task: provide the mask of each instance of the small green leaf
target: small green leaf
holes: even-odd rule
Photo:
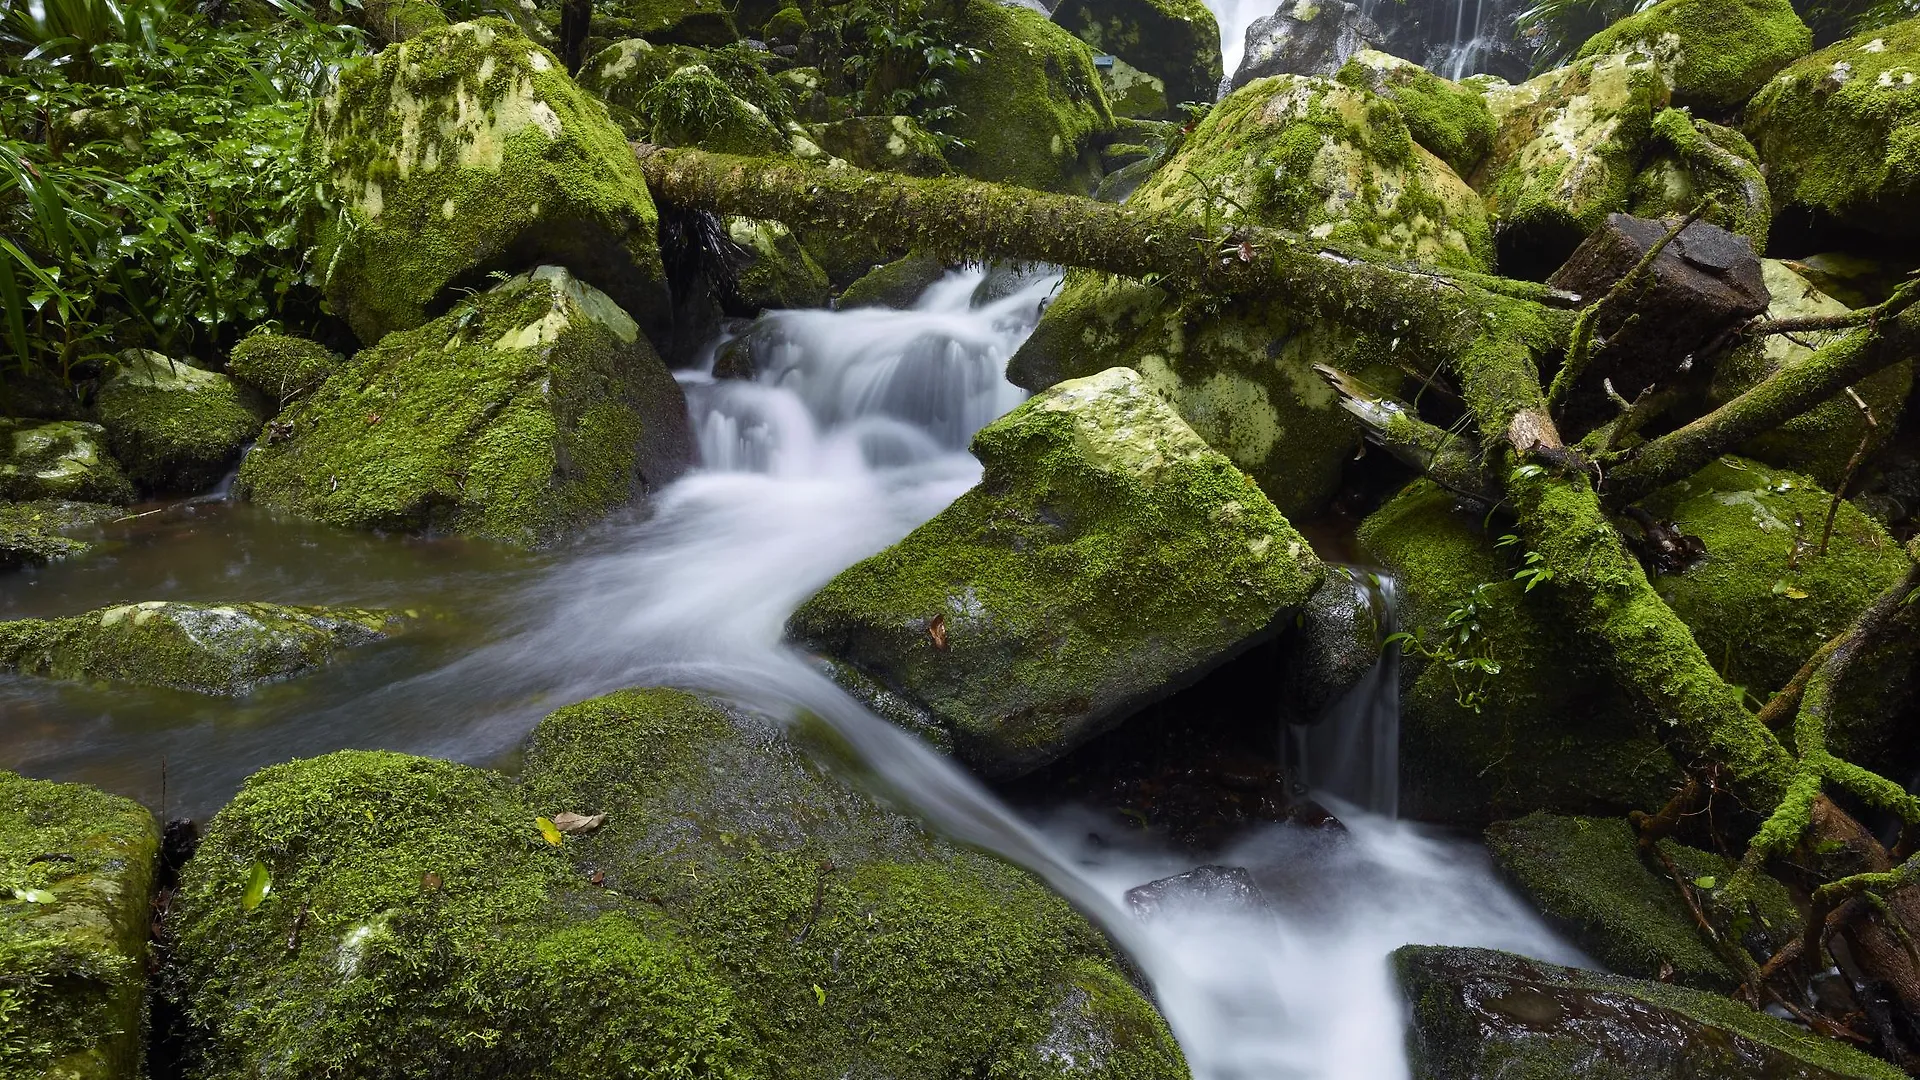
[[[31,903],[43,905],[50,905],[56,902],[56,897],[52,892],[41,889],[14,888],[12,892],[15,899]]]
[[[1772,593],[1777,596],[1783,596],[1790,599],[1805,599],[1809,596],[1808,592],[1790,583],[1785,579],[1779,579],[1772,587]]]
[[[546,842],[554,846],[560,846],[563,842],[563,835],[561,831],[552,820],[544,816],[536,817],[536,825]]]
[[[1693,879],[1693,885],[1698,888],[1707,890],[1711,890],[1717,887],[1717,878],[1711,875],[1707,875]]]
[[[812,988],[816,996],[817,1004],[824,1007],[827,995],[825,990],[819,984],[813,984]]]
[[[243,910],[250,912],[258,908],[272,890],[272,880],[267,867],[261,861],[255,861],[251,866],[241,902]]]

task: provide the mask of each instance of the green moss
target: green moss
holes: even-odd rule
[[[808,133],[823,150],[860,168],[916,176],[943,176],[951,173],[938,141],[915,121],[907,116],[873,116],[850,118],[809,126]]]
[[[290,607],[267,603],[203,604],[150,601],[116,606],[62,619],[0,621],[0,669],[65,680],[108,680],[222,695],[243,695],[263,683],[298,675],[329,662],[339,650],[382,639],[398,620],[385,612],[340,608]]]
[[[82,555],[91,549],[92,543],[67,534],[73,531],[123,516],[123,508],[104,504],[49,499],[26,502],[0,502],[0,569],[45,563]]]
[[[135,492],[120,465],[104,448],[106,432],[99,425],[78,421],[41,422],[0,418],[0,498],[15,500],[57,499],[117,503],[131,502]]]
[[[734,217],[726,221],[731,240],[745,253],[745,265],[738,269],[736,285],[740,300],[753,307],[763,309],[795,309],[825,307],[831,299],[830,283],[825,272],[809,254],[792,232],[781,223]]]
[[[324,347],[308,340],[278,333],[265,332],[253,334],[237,343],[229,355],[228,369],[235,381],[282,405],[315,388],[339,366],[339,359]]]
[[[10,1077],[54,1077],[99,1080],[136,1075],[142,1054],[146,951],[153,868],[160,835],[151,815],[137,804],[82,785],[49,783],[0,772],[0,1073]]]
[[[144,349],[124,352],[96,395],[96,412],[116,457],[125,464],[132,479],[145,490],[199,492],[219,481],[261,429],[262,411],[256,399],[223,375],[206,371]]]
[[[689,456],[682,393],[637,328],[606,296],[556,267],[544,267],[483,293],[426,327],[391,336],[356,357],[317,391],[291,406],[280,418],[291,434],[257,446],[244,463],[235,491],[241,496],[349,528],[468,533],[523,546],[548,544],[630,500],[642,484],[662,484],[678,473]]]
[[[1908,562],[1899,545],[1879,525],[1849,503],[1841,502],[1826,555],[1816,554],[1831,496],[1807,477],[1728,456],[1643,501],[1648,511],[1704,541],[1708,557],[1684,573],[1653,576],[1654,589],[1689,626],[1707,657],[1730,683],[1743,687],[1760,701],[1785,684],[1819,646],[1848,627],[1879,593],[1900,578]],[[1882,760],[1898,738],[1892,720],[1905,696],[1914,643],[1897,640],[1858,661],[1850,671],[1829,744],[1836,755],[1869,764]]]
[[[737,94],[706,65],[698,64],[681,67],[654,85],[641,100],[641,108],[651,119],[653,139],[665,146],[695,146],[715,152],[759,156],[785,152],[790,141],[759,108]]]
[[[1037,12],[984,0],[962,0],[952,25],[958,38],[983,53],[980,62],[946,77],[948,97],[961,113],[948,131],[965,143],[948,157],[954,166],[967,176],[1050,191],[1080,192],[1091,189],[1097,176],[1097,141],[1113,129],[1114,121],[1087,46]]]
[[[1585,42],[1577,56],[1584,58],[1637,49],[1647,50],[1665,58],[1675,104],[1710,111],[1736,110],[1776,73],[1812,50],[1812,34],[1787,0],[1665,0],[1622,19]]]
[[[1309,546],[1244,474],[1198,439],[1134,372],[1119,368],[1056,386],[978,433],[972,448],[986,468],[981,483],[894,547],[844,572],[797,611],[788,625],[791,636],[820,653],[844,660],[923,707],[951,729],[961,755],[991,775],[1018,776],[1112,726],[1141,704],[1235,653],[1305,601],[1321,575]],[[941,618],[946,647],[936,645],[930,619]]]
[[[790,6],[782,8],[767,20],[763,29],[764,40],[771,43],[797,44],[801,36],[808,31],[809,25],[805,15],[799,8]]]
[[[1757,93],[1747,109],[1745,129],[1769,169],[1769,181],[1778,201],[1821,210],[1857,227],[1905,236],[1920,235],[1920,48],[1920,16],[1842,41],[1790,65]]]
[[[1098,4],[1082,0],[1064,0],[1053,9],[1053,20],[1100,52],[1112,55],[1163,85],[1160,115],[1166,115],[1166,106],[1213,101],[1223,77],[1220,30],[1214,15],[1200,0],[1107,0]]]
[[[914,253],[870,271],[845,289],[840,297],[838,306],[843,309],[874,306],[902,309],[910,308],[923,292],[946,273],[947,265],[944,259],[926,253]]]
[[[390,331],[418,327],[453,286],[477,283],[487,272],[549,262],[566,267],[610,295],[652,333],[663,333],[667,318],[664,276],[656,241],[658,215],[626,140],[602,104],[580,91],[552,56],[497,18],[426,33],[343,70],[333,91],[316,105],[304,152],[325,178],[317,260],[329,300],[351,323],[363,342],[373,343]]]
[[[641,38],[629,38],[615,43],[593,54],[582,67],[576,78],[581,87],[611,105],[630,111],[642,110],[642,101],[655,84],[683,67],[703,63],[708,57],[706,50],[688,46],[658,45]]]
[[[741,37],[727,6],[717,0],[621,0],[596,13],[594,29],[596,36],[643,37],[657,44],[675,44],[695,46],[725,46]],[[618,34],[601,31],[602,22],[614,25]]]
[[[1628,211],[1634,215],[1651,218],[1688,214],[1709,197],[1714,201],[1702,218],[1751,239],[1756,252],[1765,252],[1773,214],[1771,195],[1757,161],[1758,154],[1739,132],[1689,117],[1684,110],[1666,108],[1654,116],[1650,149],[1653,157],[1634,178]]]
[[[1468,682],[1486,692],[1479,711],[1462,704],[1462,686],[1443,665],[1406,657],[1402,710],[1402,809],[1419,818],[1468,823],[1544,807],[1566,812],[1618,813],[1660,805],[1680,771],[1673,755],[1651,728],[1645,708],[1613,680],[1601,655],[1570,631],[1543,590],[1529,593],[1512,576],[1515,568],[1485,528],[1485,508],[1458,506],[1452,494],[1419,480],[1365,520],[1358,534],[1364,549],[1401,584],[1401,627],[1433,637],[1448,615],[1484,584],[1479,622],[1486,653],[1500,665],[1498,675]]]
[[[1367,48],[1356,53],[1334,77],[1342,83],[1376,93],[1397,105],[1412,138],[1464,177],[1487,155],[1495,135],[1495,124],[1478,90],[1445,80],[1406,60]]]

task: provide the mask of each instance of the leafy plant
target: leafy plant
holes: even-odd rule
[[[958,33],[946,20],[929,16],[918,0],[896,0],[884,6],[872,0],[856,0],[829,9],[818,19],[813,32],[822,53],[822,71],[853,95],[855,112],[864,115],[908,115],[917,118],[948,150],[965,144],[946,131],[961,114],[948,97],[947,77],[980,62],[981,52],[958,41]]]
[[[1431,636],[1421,629],[1390,635],[1384,643],[1388,646],[1396,645],[1441,667],[1452,681],[1456,703],[1477,713],[1482,711],[1488,699],[1491,680],[1500,674],[1501,668],[1485,632],[1485,625],[1492,606],[1490,595],[1491,583],[1475,587],[1464,601],[1451,611]]]
[[[0,46],[52,64],[73,64],[84,72],[92,69],[95,49],[113,42],[151,50],[159,46],[160,29],[169,16],[165,0],[0,0]]]

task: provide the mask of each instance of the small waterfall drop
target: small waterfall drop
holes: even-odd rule
[[[1286,733],[1288,759],[1294,764],[1299,779],[1318,794],[1327,795],[1390,819],[1397,817],[1399,777],[1399,647],[1386,641],[1396,631],[1397,597],[1395,580],[1383,573],[1359,567],[1339,567],[1354,587],[1357,603],[1371,611],[1382,651],[1372,667],[1311,726],[1295,726]]]

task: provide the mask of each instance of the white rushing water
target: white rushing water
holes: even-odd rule
[[[1325,833],[1279,826],[1247,839],[1230,859],[1258,870],[1281,911],[1271,918],[1200,908],[1139,923],[1121,899],[1127,888],[1192,868],[1175,853],[1089,847],[1083,821],[1068,811],[1038,827],[1021,818],[963,770],[862,708],[781,644],[782,625],[795,606],[847,565],[895,541],[975,482],[980,468],[963,449],[973,430],[1019,402],[1022,393],[1004,381],[1004,365],[1058,279],[1049,277],[977,310],[968,303],[980,273],[949,274],[912,311],[792,312],[765,316],[755,330],[766,365],[753,383],[688,376],[685,383],[705,465],[655,497],[654,512],[602,553],[571,564],[525,603],[551,614],[477,659],[469,673],[512,666],[525,681],[529,665],[547,672],[554,700],[570,700],[620,685],[669,683],[723,694],[779,717],[807,711],[831,723],[861,759],[866,778],[946,835],[1026,866],[1103,925],[1148,975],[1199,1080],[1397,1080],[1405,1076],[1402,1006],[1387,971],[1386,953],[1408,942],[1491,945],[1565,961],[1576,957],[1495,882],[1478,847],[1352,808],[1342,815],[1351,829],[1345,843],[1330,843]]]

